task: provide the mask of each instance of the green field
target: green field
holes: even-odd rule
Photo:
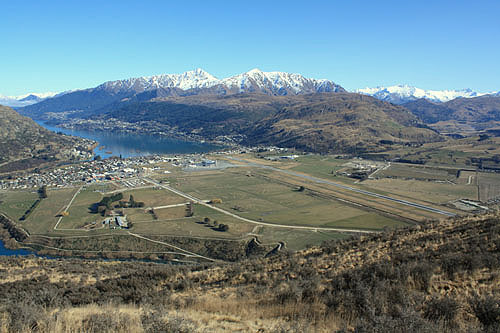
[[[178,190],[202,200],[221,199],[214,206],[228,212],[224,213],[204,205],[194,203],[194,215],[186,218],[186,198],[161,187],[153,186],[136,189],[124,186],[119,182],[107,182],[83,187],[75,197],[68,211],[69,215],[61,218],[56,230],[57,215],[65,210],[78,188],[48,189],[48,198],[42,200],[26,221],[17,221],[38,198],[37,191],[5,191],[0,193],[0,211],[11,217],[33,235],[64,236],[66,240],[60,242],[66,247],[74,245],[82,249],[89,249],[94,246],[101,251],[112,242],[113,237],[101,238],[105,235],[125,235],[129,232],[150,237],[176,237],[209,240],[247,240],[256,235],[260,242],[271,248],[278,242],[284,242],[289,249],[296,250],[328,240],[348,237],[346,233],[317,229],[322,228],[379,230],[407,225],[403,218],[418,220],[429,217],[430,213],[387,200],[345,190],[326,184],[317,183],[273,170],[244,166],[220,170],[184,172],[179,168],[162,164],[172,172],[167,174],[160,170],[148,176],[159,179]],[[335,177],[335,172],[347,168],[346,163],[350,160],[338,159],[333,156],[303,155],[294,160],[269,161],[264,159],[254,159],[256,162],[350,185],[357,188],[427,204],[436,207],[461,198],[476,199],[478,194],[478,180],[481,196],[493,197],[499,195],[500,175],[480,173],[477,181],[475,173],[462,172],[460,179],[456,179],[457,170],[453,168],[396,163],[376,174],[378,179],[358,180],[339,175]],[[103,216],[91,212],[90,207],[106,196],[110,196],[119,192],[123,193],[123,200],[128,201],[132,194],[136,202],[144,202],[144,208],[116,208],[125,214],[132,225],[131,230],[115,230],[102,226]],[[128,251],[165,248],[152,241],[134,239]],[[112,248],[121,252],[127,248],[126,237],[122,237],[118,244]],[[214,221],[228,226],[229,230],[223,232],[214,227]],[[204,218],[210,218],[210,223],[203,223]],[[277,226],[262,225],[258,223],[272,224]],[[99,239],[107,241],[99,245]],[[251,220],[244,221],[237,216]],[[53,239],[51,244],[58,244]],[[293,228],[305,227],[310,229]]]
[[[392,164],[388,169],[382,170],[377,173],[377,178],[382,178],[386,177],[390,178],[417,179],[427,180],[444,181],[455,181],[458,169],[453,169],[421,166],[404,164]]]
[[[259,177],[258,173],[264,171],[252,169],[252,176],[248,176],[248,170],[238,169],[221,172],[192,174],[176,181],[177,188],[201,199],[221,198],[223,203],[218,206],[240,216],[257,221],[278,224],[283,224],[299,226],[357,228],[381,229],[385,226],[393,227],[404,225],[404,223],[353,207],[334,200],[330,200],[317,197],[298,191],[294,188],[271,181],[267,178]]]
[[[82,190],[76,197],[68,211],[69,212],[69,216],[63,218],[58,228],[63,229],[77,229],[82,227],[92,222],[101,222],[102,218],[99,214],[90,214],[90,208],[92,204],[100,201],[103,197],[101,193],[96,192],[91,188]]]
[[[146,222],[153,221],[153,217],[151,213],[146,212],[147,207],[152,207],[182,203],[186,202],[185,199],[162,189],[149,188],[145,189],[127,189],[121,192],[124,200],[128,200],[132,194],[135,201],[145,202],[145,208],[130,208],[120,209],[129,217],[132,222]],[[96,192],[96,186],[83,189],[76,197],[68,211],[70,215],[63,218],[57,229],[78,229],[92,222],[96,222],[99,226],[104,218],[100,215],[91,212],[90,207],[101,200],[105,196],[111,195],[111,193],[106,193]]]
[[[406,197],[433,203],[444,204],[450,201],[462,198],[471,199],[477,199],[477,187],[473,185],[442,183],[438,183],[430,181],[395,179],[387,179],[367,180],[363,182],[365,188],[381,190],[387,193],[391,193]]]
[[[24,214],[33,204],[39,197],[39,196],[36,190],[34,191],[12,191],[8,192],[0,193],[0,211],[2,212],[12,219],[18,221]]]
[[[30,233],[39,234],[46,234],[51,232],[57,221],[56,215],[62,211],[63,209],[69,202],[78,188],[66,188],[64,189],[49,189],[47,193],[48,194],[48,198],[42,200],[41,202],[27,220],[21,223]]]

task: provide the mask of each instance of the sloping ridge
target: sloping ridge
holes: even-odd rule
[[[440,121],[446,121],[451,120],[465,122],[472,124],[493,121],[500,121],[500,96],[488,95],[471,98],[457,98],[448,102],[442,103],[435,103],[422,99],[402,104],[410,111],[426,123],[431,124]]]
[[[115,264],[106,262],[69,259],[56,261],[47,259],[0,258],[5,273],[0,279],[0,296],[5,306],[0,308],[2,315],[8,318],[5,325],[26,325],[35,322],[39,327],[46,322],[60,320],[60,312],[79,314],[78,310],[92,305],[92,316],[80,317],[80,323],[99,323],[104,331],[116,322],[111,319],[122,307],[128,310],[119,313],[120,322],[126,319],[143,329],[174,328],[178,331],[203,332],[208,325],[216,332],[239,326],[241,331],[277,331],[276,323],[283,325],[279,331],[313,332],[497,332],[500,328],[500,219],[497,213],[427,222],[421,225],[338,241],[332,241],[294,253],[283,252],[267,258],[253,259],[230,264],[207,264],[196,266],[174,266],[141,262]],[[191,328],[180,330],[181,325],[175,326],[168,314],[174,312]],[[22,307],[32,315],[19,317],[17,310]],[[109,313],[109,301],[117,312]],[[127,316],[146,318],[141,321],[131,319]],[[151,313],[159,316],[152,323]],[[26,275],[18,273],[27,266]],[[99,279],[87,278],[99,273]]]
[[[33,167],[46,162],[54,161],[61,158],[64,150],[70,150],[77,147],[82,148],[79,150],[88,150],[83,141],[78,138],[54,133],[36,124],[32,119],[22,116],[11,108],[0,105],[0,165],[1,163],[0,172],[11,171]]]

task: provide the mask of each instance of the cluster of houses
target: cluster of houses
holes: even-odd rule
[[[107,226],[111,229],[127,229],[128,227],[128,222],[126,216],[113,216],[105,218],[102,222],[103,226]]]

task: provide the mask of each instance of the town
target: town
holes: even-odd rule
[[[82,161],[64,165],[54,168],[36,170],[16,176],[9,176],[5,178],[0,178],[0,190],[9,190],[39,188],[42,186],[59,187],[70,187],[81,184],[129,178],[143,175],[144,173],[154,169],[151,165],[159,163],[169,163],[174,166],[192,170],[196,168],[217,168],[216,161],[206,158],[206,154],[188,154],[162,155],[156,154],[124,158],[114,156],[106,159],[100,159],[100,156],[96,156],[93,160]],[[250,152],[286,152],[287,149],[270,146],[271,147],[236,148],[223,150],[211,153],[211,155],[235,155]]]

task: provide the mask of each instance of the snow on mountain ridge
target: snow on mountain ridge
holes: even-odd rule
[[[397,104],[402,104],[417,99],[424,98],[434,102],[446,102],[460,97],[465,98],[471,98],[495,93],[482,93],[476,92],[470,89],[452,90],[427,90],[407,85],[394,85],[396,86],[357,89],[355,92],[372,96],[381,100],[382,100]]]
[[[180,74],[163,74],[145,77],[131,78],[122,80],[110,81],[106,82],[96,88],[109,89],[117,91],[128,90],[132,90],[139,92],[162,88],[178,88],[184,90],[196,88],[207,88],[217,84],[219,80],[210,74],[201,69],[197,69],[192,71],[188,71]]]
[[[177,88],[182,90],[211,88],[217,86],[222,86],[231,91],[235,90],[242,92],[260,91],[265,93],[278,94],[287,94],[291,92],[295,94],[328,91],[343,91],[343,88],[328,80],[308,79],[299,74],[294,74],[283,72],[264,72],[256,68],[244,73],[222,79],[219,79],[205,71],[199,68],[193,71],[189,71],[179,74],[165,74],[106,82],[96,88],[110,90],[117,92],[122,91],[130,91],[141,92],[161,88]]]

